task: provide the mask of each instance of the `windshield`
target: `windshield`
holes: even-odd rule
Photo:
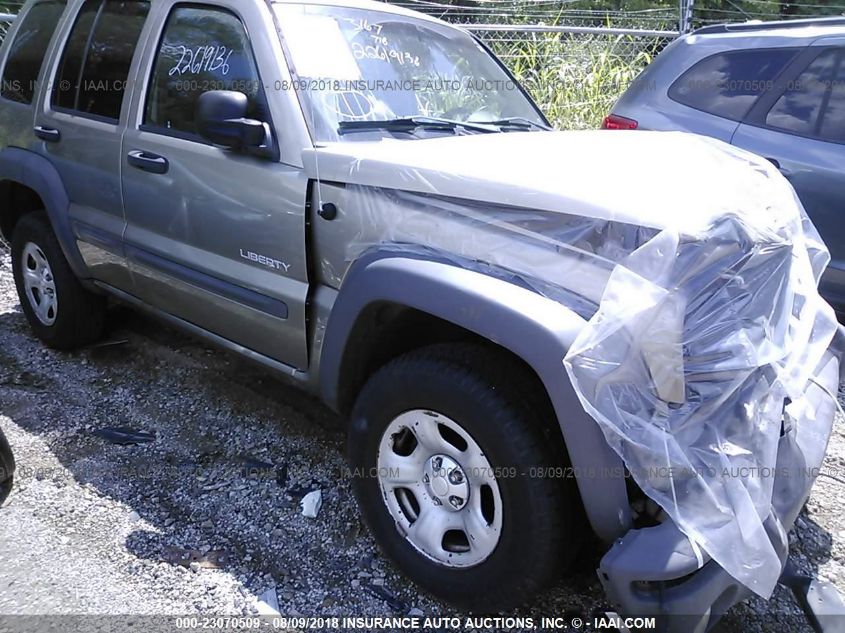
[[[543,125],[542,118],[517,85],[490,55],[471,36],[460,30],[426,20],[373,10],[319,5],[275,5],[281,28],[297,78],[295,84],[300,93],[316,141],[350,140],[359,136],[339,134],[340,122],[361,121],[384,121],[412,117],[430,117],[462,122],[489,122],[516,118]],[[389,129],[373,129],[372,134],[391,134]]]

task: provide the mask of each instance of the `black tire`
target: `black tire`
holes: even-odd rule
[[[14,474],[16,466],[11,447],[1,428],[0,430],[0,505],[2,505],[10,494],[13,487],[14,478]]]
[[[539,477],[533,467],[556,467],[566,462],[565,451],[548,401],[522,366],[493,349],[472,345],[439,345],[406,354],[383,367],[369,379],[358,398],[351,415],[348,437],[348,452],[353,475],[353,487],[366,523],[386,555],[408,576],[432,594],[456,606],[473,611],[494,612],[522,605],[556,578],[561,569],[573,563],[583,532],[583,513],[572,482],[562,478]],[[486,559],[472,567],[451,567],[427,557],[407,541],[387,509],[377,478],[365,476],[376,466],[379,443],[390,422],[399,415],[414,408],[435,411],[458,423],[483,451],[493,469],[514,468],[516,476],[497,477],[503,509],[503,521],[498,544]]]
[[[106,299],[85,289],[71,270],[46,216],[42,211],[25,215],[16,225],[12,238],[12,261],[14,277],[20,303],[28,322],[36,337],[49,347],[60,350],[72,350],[95,342],[102,334],[105,321]],[[23,249],[30,243],[35,244],[41,251],[49,264],[53,279],[57,304],[54,323],[44,324],[36,314],[28,297],[23,278]]]

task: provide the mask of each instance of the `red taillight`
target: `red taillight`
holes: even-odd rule
[[[610,114],[604,118],[601,128],[609,130],[628,130],[637,129],[638,125],[637,121],[629,118],[613,114]]]

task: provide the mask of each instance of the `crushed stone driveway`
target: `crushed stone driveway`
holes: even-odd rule
[[[0,245],[0,424],[15,451],[19,469],[12,494],[0,513],[0,615],[23,614],[254,614],[276,599],[281,614],[315,616],[456,615],[452,608],[422,593],[382,558],[363,525],[345,478],[342,423],[320,403],[233,357],[123,308],[113,308],[105,344],[70,354],[46,350],[30,335],[15,292],[8,248]],[[831,441],[825,471],[790,538],[797,564],[845,589],[845,503],[845,428],[840,418]],[[577,569],[529,605],[510,615],[533,617],[602,613],[609,608],[593,571],[602,552],[598,545],[584,548]],[[790,593],[780,586],[770,601],[753,599],[730,610],[719,628],[724,631],[810,630]],[[123,446],[97,434],[110,426],[153,434],[152,441]],[[299,504],[303,495],[320,489],[323,503],[317,519],[303,517]]]

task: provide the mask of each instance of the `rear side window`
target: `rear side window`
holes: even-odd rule
[[[742,120],[760,95],[772,88],[775,79],[797,53],[797,48],[732,51],[711,56],[697,63],[674,82],[669,90],[669,97],[678,102],[709,113],[736,121]]]
[[[168,18],[155,62],[145,109],[144,124],[148,126],[170,130],[190,136],[196,135],[195,113],[198,99],[203,92],[215,90],[230,90],[244,92],[248,98],[248,118],[268,121],[264,95],[251,46],[245,27],[236,15],[221,9],[190,7],[177,7]]]
[[[845,53],[840,54],[838,70],[832,86],[825,110],[819,128],[819,138],[840,143],[845,143]]]
[[[86,0],[77,18],[62,55],[56,79],[53,86],[53,107],[75,111],[116,121],[119,117],[131,63],[150,5],[149,0]]]
[[[12,42],[3,72],[0,96],[23,104],[31,104],[36,90],[36,82],[50,41],[66,5],[66,0],[48,0],[35,4],[24,17]]]
[[[784,93],[775,103],[766,116],[766,126],[804,136],[809,136],[837,142],[845,142],[845,64],[842,50],[832,49],[821,54],[792,82]]]

